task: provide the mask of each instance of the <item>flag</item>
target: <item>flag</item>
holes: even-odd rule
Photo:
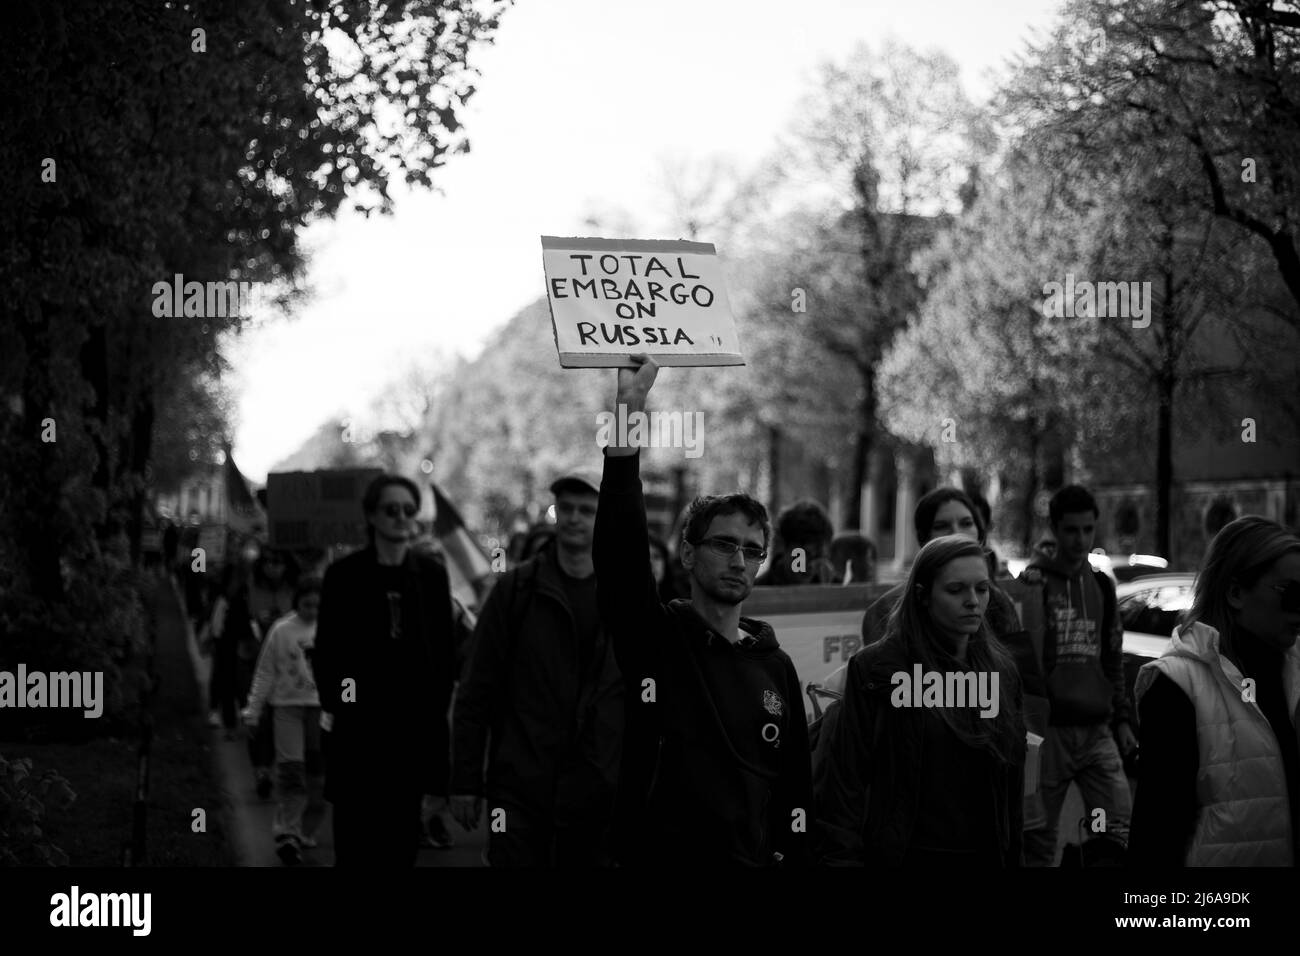
[[[433,482],[430,482],[434,503],[433,535],[438,541],[446,557],[453,590],[467,606],[476,607],[485,582],[492,579],[491,561],[477,541],[469,532],[459,513]]]
[[[238,468],[234,461],[230,445],[226,443],[223,448],[225,453],[222,478],[226,499],[227,526],[241,536],[253,535],[265,531],[265,520],[264,513],[252,491],[246,478]]]

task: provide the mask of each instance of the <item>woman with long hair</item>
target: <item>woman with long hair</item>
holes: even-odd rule
[[[1300,747],[1296,741],[1300,707],[1300,537],[1266,518],[1251,516],[1231,521],[1213,538],[1194,586],[1193,601],[1160,658],[1141,667],[1134,690],[1139,703],[1141,760],[1129,844],[1129,861],[1140,866],[1293,866],[1300,857]]]
[[[824,861],[834,865],[866,865],[993,868],[1020,865],[1025,748],[1020,682],[1014,661],[992,633],[984,617],[992,588],[981,543],[962,536],[945,536],[928,541],[915,560],[882,640],[861,650],[850,663],[839,719],[831,730],[826,761],[816,782],[818,814],[822,828]]]
[[[951,486],[941,486],[922,496],[914,510],[913,521],[918,543],[923,545],[933,538],[948,535],[964,536],[986,546],[986,528],[980,511],[965,492]],[[888,591],[869,606],[863,618],[861,626],[864,647],[883,637],[889,617],[903,592],[901,584]],[[1000,639],[1004,640],[1022,629],[1014,604],[1004,592],[993,585],[988,606],[989,625]],[[1032,693],[1039,692],[1033,686],[1037,680],[1037,666],[1024,675]],[[1023,670],[1032,660],[1032,648],[1025,642],[1025,654],[1018,656]]]

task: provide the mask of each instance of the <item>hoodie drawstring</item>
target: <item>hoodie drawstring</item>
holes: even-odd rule
[[[1071,592],[1071,586],[1073,579],[1067,577],[1067,613],[1066,620],[1067,636],[1069,631],[1072,627],[1073,618]],[[1086,591],[1082,583],[1082,570],[1079,574],[1080,586],[1080,591],[1083,619],[1088,620],[1092,620],[1087,617],[1088,613],[1086,602]],[[1100,621],[1098,626],[1100,629]]]

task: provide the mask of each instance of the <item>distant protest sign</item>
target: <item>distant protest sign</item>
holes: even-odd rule
[[[626,365],[628,355],[645,352],[660,366],[715,366],[744,364],[716,250],[712,244],[683,241],[542,237],[543,260],[554,333],[562,368],[615,367]]]
[[[326,548],[338,545],[364,545],[366,541],[366,525],[361,503],[366,485],[383,471],[376,469],[338,469],[309,472],[270,473],[267,480],[267,500],[270,546],[287,549]]]

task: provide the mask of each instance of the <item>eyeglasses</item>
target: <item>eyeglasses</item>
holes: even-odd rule
[[[1300,581],[1291,580],[1283,584],[1275,584],[1269,586],[1281,595],[1281,610],[1289,612],[1300,611]]]
[[[413,505],[400,505],[396,503],[390,503],[382,506],[381,511],[392,520],[403,516],[407,518],[415,517],[418,509]]]
[[[700,540],[699,545],[707,545],[711,552],[723,558],[730,558],[738,551],[742,552],[747,563],[756,564],[760,563],[767,558],[767,551],[762,548],[744,545],[725,538],[710,537]]]

